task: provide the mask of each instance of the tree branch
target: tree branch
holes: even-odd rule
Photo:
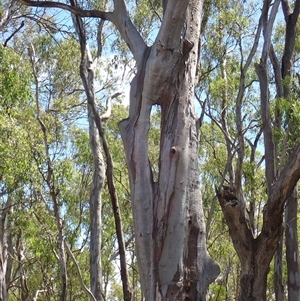
[[[87,10],[81,9],[77,7],[54,1],[41,1],[21,0],[16,0],[20,3],[24,5],[33,7],[54,8],[58,8],[69,11],[70,12],[80,17],[85,17],[100,18],[106,20],[111,21],[111,19],[112,13],[98,10]]]
[[[108,12],[97,10],[86,10],[70,5],[54,1],[41,1],[21,0],[17,0],[18,2],[27,6],[37,7],[52,8],[59,8],[70,12],[74,14],[79,17],[84,17],[99,18],[112,22],[117,28],[121,36],[124,40],[128,46],[132,53],[138,65],[139,65],[142,59],[145,50],[147,46],[143,39],[129,18],[125,3],[123,0],[114,0],[114,5],[115,7],[114,12]]]
[[[5,48],[7,45],[7,44],[16,33],[21,30],[21,29],[25,24],[23,20],[21,24],[7,39],[6,39],[3,45]]]
[[[140,65],[144,53],[147,46],[146,44],[129,17],[125,2],[124,0],[114,0],[114,12],[111,20],[117,28],[122,38],[126,43],[131,51],[135,59],[138,66]]]

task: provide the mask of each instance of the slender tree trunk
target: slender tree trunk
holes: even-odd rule
[[[57,244],[58,242],[59,260],[60,265],[61,287],[61,293],[60,300],[63,301],[67,301],[68,294],[67,275],[67,270],[66,255],[64,241],[64,234],[63,223],[60,210],[59,202],[57,196],[57,191],[55,187],[54,180],[52,172],[53,171],[52,167],[48,167],[48,172],[51,176],[51,182],[47,183],[49,187],[54,209],[54,215],[56,222],[58,233],[58,239]],[[50,164],[50,158],[48,164]]]
[[[287,287],[288,293],[288,301],[300,301],[300,293],[299,260],[298,238],[297,229],[297,210],[298,204],[297,191],[297,187],[295,187],[293,192],[290,196],[287,201],[287,205],[285,215],[285,220],[286,226],[285,230],[286,242],[286,259],[287,265],[288,283]]]
[[[89,126],[89,132],[92,155],[93,155],[93,181],[90,196],[90,232],[91,230],[90,239],[90,272],[91,290],[96,300],[102,300],[101,290],[102,292],[102,277],[101,254],[101,239],[102,223],[101,219],[102,209],[102,203],[101,194],[105,173],[105,167],[101,150],[100,138],[96,126],[91,106],[88,104]]]
[[[93,60],[90,51],[86,42],[85,28],[81,18],[73,15],[73,23],[78,35],[80,44],[81,52],[80,77],[81,77],[88,100],[88,111],[89,133],[90,144],[93,160],[93,178],[89,201],[90,207],[90,280],[91,292],[96,300],[100,301],[103,297],[102,282],[101,241],[102,243],[102,194],[101,196],[105,175],[105,166],[101,149],[101,143],[95,120],[95,113],[90,103],[95,101],[94,86],[94,80],[97,61],[93,64]],[[70,0],[71,5],[74,7],[78,7],[77,0]]]
[[[119,249],[121,272],[121,279],[123,287],[124,301],[132,301],[132,296],[127,267],[125,244],[123,235],[122,224],[117,195],[113,179],[113,161],[110,153],[109,148],[101,122],[101,118],[97,110],[95,100],[94,81],[98,58],[94,60],[86,43],[85,36],[81,19],[77,17],[77,24],[80,29],[78,33],[80,37],[82,59],[80,67],[80,75],[84,86],[88,101],[88,109],[90,129],[90,138],[94,162],[94,166],[93,187],[90,200],[91,236],[91,282],[92,292],[98,301],[102,299],[102,278],[101,255],[101,192],[104,180],[105,166],[103,160],[103,156],[100,147],[100,140],[102,140],[103,149],[105,153],[107,164],[106,172],[109,191],[112,203],[115,221]],[[103,24],[103,22],[100,22],[98,36],[100,36]],[[98,48],[98,55],[102,51]],[[98,41],[100,46],[102,41]]]
[[[122,222],[117,195],[116,189],[114,184],[113,175],[113,161],[110,153],[108,144],[103,127],[102,128],[101,118],[97,111],[95,102],[94,98],[88,97],[89,108],[94,116],[96,128],[97,128],[97,136],[101,137],[102,143],[106,158],[107,164],[106,173],[108,186],[112,204],[114,215],[119,250],[120,260],[121,278],[123,290],[124,301],[132,301],[132,295],[129,278],[127,266],[126,256],[125,239],[124,241]],[[89,57],[91,57],[91,53],[87,52]],[[88,82],[92,83],[91,78]],[[91,70],[88,75],[91,76]],[[84,77],[82,77],[85,83]],[[101,197],[100,191],[99,192]]]
[[[206,240],[202,202],[200,191],[198,163],[198,135],[197,120],[193,105],[195,74],[197,59],[202,5],[202,1],[168,1],[167,8],[172,4],[173,10],[166,10],[166,21],[163,25],[153,46],[145,50],[144,55],[136,76],[131,85],[129,118],[119,123],[125,150],[129,172],[134,221],[137,254],[143,294],[146,301],[170,300],[205,300],[208,286],[216,277],[219,271],[218,266],[213,263],[206,250]],[[154,184],[148,156],[148,134],[151,109],[154,104],[161,105],[161,138],[158,182]]]

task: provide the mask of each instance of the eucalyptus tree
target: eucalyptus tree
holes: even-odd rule
[[[22,3],[33,6],[55,7],[65,9],[82,17],[95,17],[112,22],[116,27],[132,53],[136,63],[137,72],[131,84],[129,117],[120,123],[120,128],[127,160],[134,221],[136,246],[143,294],[146,300],[178,300],[183,299],[204,300],[209,285],[216,277],[219,271],[218,267],[209,256],[206,247],[206,239],[198,173],[198,119],[194,107],[194,91],[203,2],[194,0],[175,1],[171,0],[161,3],[163,10],[162,22],[151,46],[147,46],[141,35],[131,20],[124,1],[116,0],[111,11],[93,10],[85,10],[57,2],[29,1],[21,1]],[[158,181],[154,180],[149,160],[148,135],[152,107],[157,105],[161,108],[161,132]]]

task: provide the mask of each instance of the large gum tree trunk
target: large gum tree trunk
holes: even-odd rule
[[[197,120],[193,105],[195,74],[196,70],[202,5],[202,1],[168,1],[166,9],[165,20],[152,47],[146,49],[137,74],[131,85],[129,118],[119,123],[125,150],[129,172],[133,210],[137,253],[143,293],[146,301],[171,300],[205,300],[208,286],[217,276],[219,269],[207,253],[203,211],[199,185],[198,154],[198,137]],[[159,105],[161,109],[161,134],[158,182],[154,183],[148,156],[148,134],[152,105]]]

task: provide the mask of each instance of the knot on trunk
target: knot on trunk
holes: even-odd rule
[[[170,151],[171,154],[175,154],[177,151],[176,147],[174,145],[170,150]]]

